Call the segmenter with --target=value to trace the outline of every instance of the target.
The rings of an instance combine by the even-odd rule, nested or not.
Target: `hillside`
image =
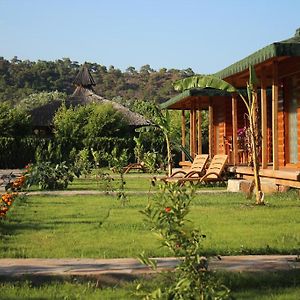
[[[158,71],[154,70],[148,65],[144,65],[138,71],[133,67],[128,67],[124,72],[112,66],[108,67],[95,63],[86,63],[94,78],[96,83],[95,92],[100,95],[108,99],[115,99],[116,101],[125,103],[129,101],[141,100],[159,103],[166,101],[171,97],[176,94],[172,87],[174,81],[194,74],[193,70],[189,69],[183,70],[172,69],[168,70],[163,68]],[[43,91],[55,91],[64,92],[69,96],[74,90],[73,81],[80,67],[80,64],[67,58],[60,59],[55,61],[38,61],[20,60],[16,57],[10,61],[0,56],[0,102],[7,101],[17,104],[23,98],[33,93],[37,93]]]

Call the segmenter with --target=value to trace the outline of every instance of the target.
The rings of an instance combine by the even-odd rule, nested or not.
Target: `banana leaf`
[[[212,88],[221,90],[226,91],[231,93],[236,92],[238,92],[236,88],[230,84],[223,80],[213,76],[209,75],[205,76],[193,76],[180,80],[176,81],[173,85],[174,89],[178,91],[182,91],[193,88]]]

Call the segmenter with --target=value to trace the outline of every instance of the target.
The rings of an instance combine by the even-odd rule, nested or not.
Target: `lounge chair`
[[[197,183],[206,182],[204,183],[211,182],[224,182],[223,172],[227,163],[228,155],[215,155],[212,160],[206,172],[203,176],[193,176],[196,174],[188,174],[182,178],[178,180],[178,182],[181,186],[185,184],[186,182]]]
[[[179,178],[184,178],[187,176],[197,176],[198,178],[204,175],[205,173],[205,169],[208,159],[208,154],[202,154],[200,155],[196,155],[196,156],[190,168],[186,170],[182,169],[175,172],[171,175],[171,176],[160,179],[166,182],[169,181],[175,181],[181,179]]]
[[[129,164],[125,167],[123,169],[124,174],[126,174],[130,172],[132,170],[136,170],[140,171],[145,172],[145,169],[143,161],[142,163],[131,163]]]

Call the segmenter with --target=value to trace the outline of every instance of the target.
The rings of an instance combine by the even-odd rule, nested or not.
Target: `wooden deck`
[[[276,184],[298,188],[300,188],[300,171],[299,169],[287,168],[282,168],[279,170],[273,170],[271,166],[266,169],[260,169],[259,173],[261,177],[270,179],[271,180]],[[237,166],[235,172],[242,177],[246,179],[249,178],[253,177],[253,171],[251,167],[241,166]]]

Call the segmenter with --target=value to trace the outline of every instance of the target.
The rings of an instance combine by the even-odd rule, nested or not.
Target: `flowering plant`
[[[25,176],[23,175],[19,177],[18,177],[13,181],[8,183],[5,188],[6,192],[5,194],[2,194],[0,201],[0,218],[4,218],[15,200],[18,196],[18,193],[15,191],[20,191],[25,182]]]
[[[160,239],[163,247],[167,247],[173,256],[177,257],[180,262],[176,268],[167,286],[160,287],[150,293],[142,290],[141,283],[137,287],[137,295],[142,296],[147,299],[228,299],[229,295],[229,290],[224,286],[212,281],[208,271],[208,262],[203,252],[201,245],[206,236],[197,229],[192,227],[192,222],[186,218],[190,210],[190,206],[194,193],[194,188],[181,187],[173,183],[167,183],[160,186],[160,190],[149,203],[145,210],[140,212],[146,216],[146,221],[150,224],[151,230],[156,232]],[[142,253],[139,257],[140,261],[155,270],[157,266],[156,261],[147,257]]]

